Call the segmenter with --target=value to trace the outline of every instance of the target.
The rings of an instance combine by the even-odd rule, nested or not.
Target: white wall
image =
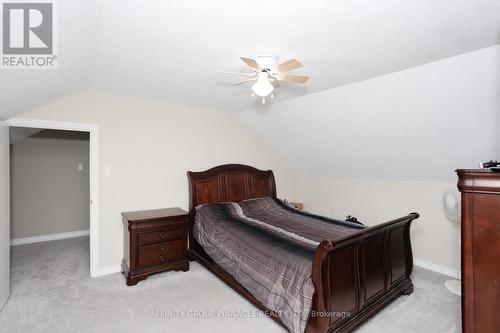
[[[442,208],[443,194],[450,183],[434,181],[410,181],[350,178],[331,178],[311,177],[303,176],[301,182],[302,196],[306,209],[316,213],[342,219],[347,215],[355,216],[366,225],[373,225],[406,215],[411,212],[419,212],[421,217],[413,222],[411,229],[411,236],[414,257],[423,260],[454,270],[459,270],[460,260],[460,232],[459,223],[453,222],[447,219]]]
[[[16,142],[10,146],[11,165],[11,238],[14,239],[84,230],[89,230],[89,140],[88,133],[82,132],[54,131],[42,131],[32,136]],[[78,170],[78,164],[82,164],[83,170]]]
[[[85,91],[27,113],[22,117],[99,124],[100,183],[99,192],[99,223],[100,243],[99,264],[101,268],[119,264],[122,258],[122,223],[120,213],[124,211],[176,206],[188,209],[188,188],[186,171],[200,171],[220,164],[231,163],[244,163],[263,169],[272,169],[275,173],[279,196],[297,199],[299,178],[277,154],[233,113],[121,96],[110,95],[91,91]],[[105,177],[103,171],[105,166],[111,166],[111,177]]]
[[[9,295],[10,283],[10,247],[9,236],[10,232],[9,203],[9,129],[4,123],[0,121],[0,312]]]
[[[493,159],[500,159],[499,131],[500,117],[500,45],[491,47],[364,81],[256,109],[238,114],[294,166],[302,176],[302,198],[307,208],[321,213],[329,209],[336,218],[349,213],[373,224],[414,211],[422,213],[421,219],[416,222],[412,234],[416,257],[457,270],[460,254],[457,242],[460,227],[444,218],[441,202],[445,184],[456,182],[455,168],[477,167],[478,162]]]

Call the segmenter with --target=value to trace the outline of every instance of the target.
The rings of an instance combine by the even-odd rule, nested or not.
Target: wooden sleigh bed
[[[310,333],[343,332],[352,331],[369,317],[400,295],[410,295],[413,291],[413,285],[410,278],[413,266],[412,252],[410,240],[410,228],[412,221],[419,217],[419,213],[410,213],[409,215],[371,227],[367,227],[340,239],[322,241],[314,252],[312,271],[312,279],[315,289],[311,313],[317,314],[309,317],[305,332]],[[276,197],[276,188],[273,172],[259,170],[249,166],[236,164],[218,166],[202,172],[188,172],[190,198],[189,247],[188,253],[190,260],[196,260],[257,307],[265,312],[273,319],[282,325],[279,315],[268,309],[228,273],[213,261],[193,236],[193,226],[196,206],[204,203],[236,202],[248,199],[263,197]],[[350,313],[348,317],[330,316],[331,313]]]

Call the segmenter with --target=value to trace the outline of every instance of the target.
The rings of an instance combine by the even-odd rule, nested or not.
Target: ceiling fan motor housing
[[[262,52],[263,53],[257,53],[252,55],[251,58],[253,58],[258,64],[261,69],[267,71],[271,71],[275,70],[276,66],[277,66],[278,56],[274,54],[270,53],[266,53]]]

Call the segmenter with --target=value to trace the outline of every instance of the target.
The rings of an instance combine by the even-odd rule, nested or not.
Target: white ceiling
[[[58,25],[58,39],[59,49],[57,53],[59,60],[59,68],[55,70],[15,70],[11,69],[5,70],[0,70],[0,120],[28,111],[36,107],[58,99],[87,87],[94,78],[96,70],[96,49],[97,41],[95,31],[98,24],[98,18],[94,3],[99,0],[65,0],[57,2],[59,24]]]
[[[260,101],[250,98],[248,86],[231,87],[240,78],[215,74],[217,70],[240,71],[246,69],[238,58],[260,51],[275,52],[284,60],[296,56],[306,67],[296,71],[313,77],[305,87],[284,84],[277,94],[275,102],[321,91],[496,44],[500,42],[500,0],[447,0],[433,1],[411,0],[366,0],[252,1],[192,0],[174,1],[156,0],[144,1],[122,0],[66,0],[57,2],[59,10],[59,69],[51,71],[0,71],[0,119],[20,113],[86,87],[93,87],[120,93],[226,110],[239,111],[259,106]]]
[[[302,174],[329,177],[377,178],[411,180],[456,180],[455,168],[477,168],[480,162],[500,158],[500,111],[500,45],[491,47],[398,72],[253,110],[238,113],[270,144]]]

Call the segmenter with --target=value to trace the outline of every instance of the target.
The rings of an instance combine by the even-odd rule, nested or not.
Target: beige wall
[[[22,117],[99,124],[100,180],[100,225],[99,264],[101,268],[119,264],[122,256],[122,228],[120,211],[175,206],[187,208],[188,202],[186,170],[202,170],[223,163],[245,163],[275,171],[279,197],[305,202],[307,209],[324,215],[328,209],[331,216],[341,218],[347,214],[354,215],[367,224],[376,224],[417,210],[423,216],[413,224],[412,235],[415,257],[458,270],[459,254],[459,225],[447,220],[441,207],[442,194],[449,182],[380,180],[371,179],[299,177],[279,155],[262,140],[234,113],[106,94],[93,91],[85,91],[25,114]],[[111,177],[103,176],[104,166],[111,166]]]
[[[32,136],[16,142],[10,146],[11,164],[11,238],[14,239],[83,230],[89,230],[89,146],[88,133],[57,131],[42,131]],[[78,164],[82,164],[83,170],[78,170]]]
[[[347,214],[355,216],[362,222],[368,225],[373,225],[406,215],[411,212],[419,212],[421,217],[412,224],[411,234],[414,257],[454,270],[458,270],[460,261],[460,224],[447,219],[442,207],[443,195],[446,189],[451,183],[446,182],[382,180],[373,179],[301,177],[301,190],[306,209],[320,214],[343,219]]]
[[[84,91],[23,115],[23,117],[74,122],[90,123],[99,125],[99,161],[100,165],[99,210],[99,268],[120,264],[122,257],[122,225],[120,213],[124,211],[176,206],[188,209],[188,188],[186,172],[190,170],[203,170],[223,163],[242,163],[265,169],[274,169],[279,196],[296,200],[298,192],[298,178],[289,166],[234,113],[122,96],[110,95],[93,91]],[[111,167],[111,176],[105,177],[103,171],[105,166]]]

